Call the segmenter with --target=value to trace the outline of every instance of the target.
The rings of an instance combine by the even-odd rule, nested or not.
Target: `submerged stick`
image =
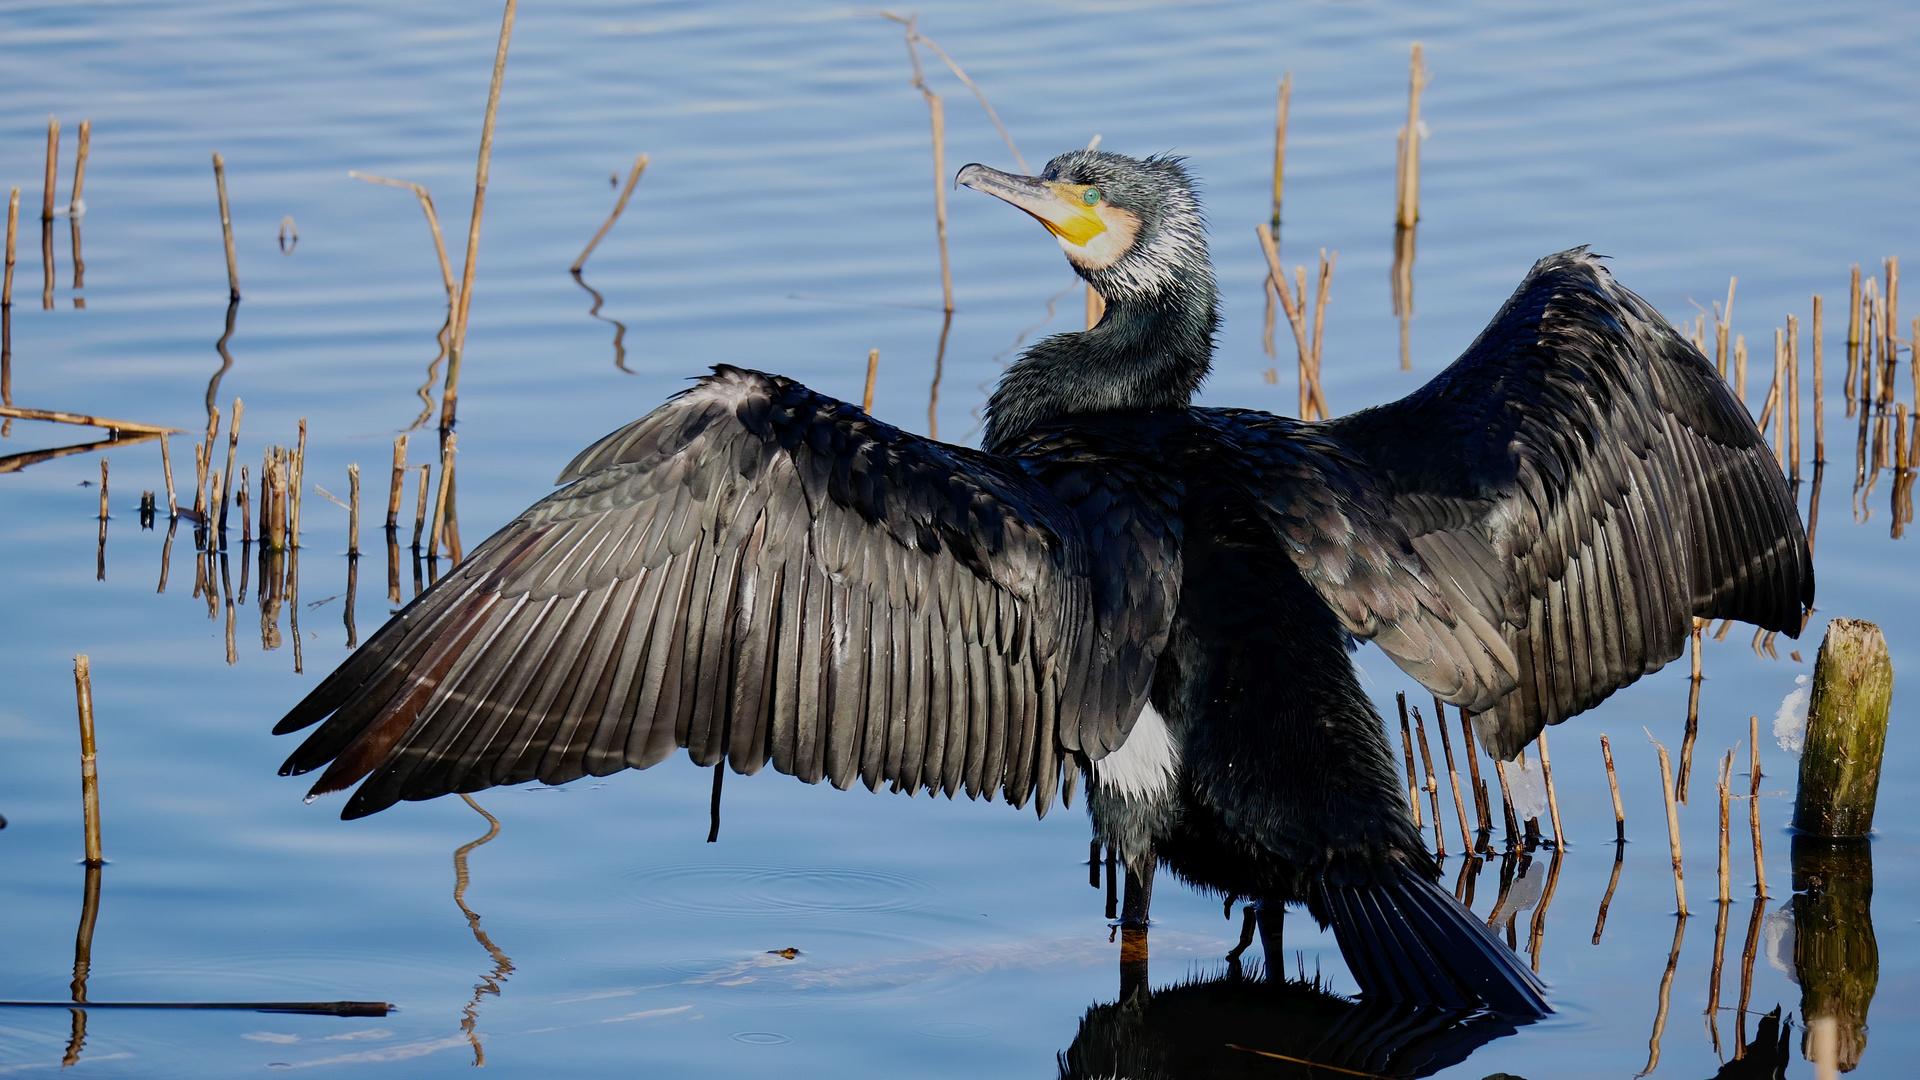
[[[224,159],[217,151],[211,156],[216,182],[223,241],[230,292],[230,300],[237,300],[241,298],[228,197],[224,172]]]
[[[594,250],[622,213],[650,159],[648,154],[642,153],[637,156],[631,169],[624,188],[611,213],[571,266],[570,272],[579,273]]]
[[[1682,862],[1682,849],[1676,802],[1673,789],[1673,777],[1667,750],[1664,745],[1652,737],[1649,730],[1648,738],[1657,748],[1661,774],[1663,795],[1666,812],[1678,915],[1684,919],[1689,913],[1686,903]]]
[[[875,347],[869,353],[863,396],[862,411],[871,415],[873,396],[876,382],[880,351]]]
[[[74,659],[74,673],[81,746],[81,760],[85,861],[90,867],[105,864],[102,852],[93,705],[90,677],[90,660],[88,654],[79,654]]]
[[[455,421],[459,374],[464,354],[473,285],[477,270],[477,254],[490,167],[491,152],[499,101],[516,9],[517,0],[506,0],[485,113],[476,169],[475,191],[471,211],[455,320],[451,335],[446,379],[442,396],[441,431],[451,432]]]

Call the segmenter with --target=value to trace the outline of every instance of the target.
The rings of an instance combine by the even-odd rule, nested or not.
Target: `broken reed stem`
[[[292,464],[288,487],[290,494],[287,547],[299,548],[302,499],[302,488],[304,480],[304,464],[307,436],[306,417],[301,417],[298,427],[298,441]]]
[[[243,400],[236,397],[233,404],[233,409],[229,423],[229,440],[225,468],[222,473],[229,491],[233,488],[233,473],[243,413]],[[218,530],[223,537],[227,529],[228,500],[223,497],[217,505],[218,521]]]
[[[76,220],[84,215],[83,194],[85,172],[90,150],[90,129],[91,123],[90,119],[81,121],[77,134],[78,145],[74,178],[69,204],[69,218]]]
[[[1812,297],[1812,368],[1814,436],[1814,463],[1816,468],[1825,464],[1824,449],[1823,356],[1823,298],[1817,294]]]
[[[1554,842],[1556,850],[1562,850],[1567,846],[1563,831],[1551,766],[1546,733],[1544,727],[1538,738],[1543,779],[1545,784],[1550,815],[1554,833]]]
[[[1024,173],[1032,173],[1030,169],[995,110],[982,91],[955,61],[933,40],[917,31],[917,15],[905,18],[883,11],[880,16],[906,27],[906,38],[915,72],[915,84],[917,88],[924,79],[914,44],[924,44],[934,52],[955,76],[974,94]]]
[[[419,201],[429,224],[450,305],[456,303],[458,286],[453,277],[441,229],[429,190],[423,185],[416,183],[349,171],[349,177],[373,183],[405,188],[412,191]]]
[[[491,151],[501,89],[515,15],[517,0],[506,0],[485,113],[476,169],[475,187],[453,328],[451,333],[447,372],[442,398],[441,431],[450,433],[454,425],[459,377],[470,310],[472,289],[477,269],[477,254],[490,166]]]
[[[869,351],[863,397],[862,411],[871,415],[873,397],[877,376],[877,371],[880,353],[879,349],[875,348]]]
[[[1317,367],[1313,361],[1314,351],[1309,339],[1303,310],[1305,298],[1303,291],[1297,303],[1279,261],[1277,245],[1274,235],[1264,222],[1256,227],[1256,233],[1268,265],[1269,280],[1278,294],[1296,341],[1299,369],[1305,380],[1300,412],[1302,419],[1308,419],[1316,412],[1323,417],[1331,414],[1327,410]]]
[[[1737,278],[1730,277],[1727,297],[1724,309],[1715,311],[1715,353],[1717,372],[1724,381],[1728,374],[1728,352],[1731,321]]]
[[[170,453],[167,437],[167,433],[160,433],[160,439],[165,485],[168,500],[169,516],[170,521],[178,516],[177,502],[173,475],[171,470]]]
[[[940,260],[944,312],[950,316],[954,309],[950,265],[948,254],[944,142],[944,102],[940,96],[923,87],[930,112],[933,147],[936,225]]]
[[[215,176],[227,271],[231,300],[239,300],[241,296],[227,190],[224,173],[224,161],[222,155],[215,151],[212,156],[212,163]]]
[[[1325,312],[1330,296],[1330,289],[1334,266],[1338,256],[1337,250],[1331,253],[1322,247],[1319,260],[1312,346],[1312,368],[1311,381],[1316,400],[1317,419],[1329,419],[1321,389],[1321,364],[1323,353]],[[1300,298],[1304,306],[1304,290]]]
[[[359,552],[360,490],[360,472],[358,464],[354,463],[348,466],[349,489],[349,539],[347,553],[350,558],[358,558]]]
[[[1600,738],[1616,824],[1616,843],[1624,843],[1626,839],[1624,831],[1624,813],[1612,754],[1608,737],[1603,733]]]
[[[100,461],[101,473],[98,519],[103,522],[109,519],[108,502],[108,459],[103,456]]]
[[[1460,826],[1462,849],[1463,854],[1470,855],[1473,849],[1468,827],[1464,800],[1461,793],[1459,779],[1446,722],[1446,708],[1437,694],[1433,700],[1436,711],[1436,726],[1441,740],[1458,821]]]
[[[1668,752],[1664,745],[1652,737],[1649,730],[1648,738],[1657,748],[1662,780],[1662,787],[1667,819],[1678,915],[1683,917],[1690,914],[1686,905],[1682,861],[1682,849],[1676,801],[1673,790],[1673,778]]]
[[[1437,855],[1443,859],[1446,855],[1443,823],[1437,778],[1433,765],[1423,719],[1417,707],[1413,707],[1412,713],[1420,751],[1420,756],[1425,778],[1425,789],[1428,795]]]
[[[81,760],[85,861],[90,867],[103,865],[100,825],[100,811],[96,763],[96,745],[89,658],[86,653],[75,656],[74,673],[81,744]]]
[[[1411,816],[1416,829],[1424,828],[1423,815],[1419,799],[1420,785],[1416,777],[1411,730],[1404,693],[1396,693],[1402,738],[1408,797]]]
[[[404,479],[407,467],[408,435],[402,434],[395,439],[393,450],[387,512],[385,526],[389,533],[397,531]]]
[[[1428,79],[1428,73],[1424,65],[1422,43],[1415,41],[1411,48],[1409,68],[1409,93],[1407,119],[1402,134],[1397,193],[1396,224],[1404,228],[1412,228],[1419,219],[1419,181],[1420,105],[1422,92]]]
[[[1280,234],[1282,218],[1282,204],[1286,139],[1290,102],[1292,76],[1289,69],[1278,83],[1273,178],[1272,207],[1270,225],[1275,237]]]
[[[591,254],[622,213],[650,159],[648,154],[642,153],[637,156],[631,169],[624,188],[611,213],[571,266],[569,271],[578,274]]]
[[[1735,385],[1735,393],[1744,406],[1746,402],[1747,351],[1744,341],[1744,335],[1736,335],[1734,349]]]
[[[422,464],[419,468],[421,474],[417,485],[416,518],[413,529],[411,548],[417,558],[421,548],[421,541],[426,519],[431,470],[431,464]]]

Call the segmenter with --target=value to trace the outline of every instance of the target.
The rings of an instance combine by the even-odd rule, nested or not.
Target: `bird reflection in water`
[[[1072,1045],[1058,1057],[1060,1078],[1130,1077],[1136,1080],[1211,1077],[1321,1077],[1331,1075],[1402,1078],[1426,1077],[1462,1061],[1487,1042],[1515,1032],[1520,1021],[1484,1012],[1465,1012],[1398,1005],[1381,1000],[1355,1001],[1333,993],[1317,979],[1293,980],[1273,974],[1242,976],[1231,971],[1224,976],[1183,983],[1150,992],[1142,988],[1086,1012]]]

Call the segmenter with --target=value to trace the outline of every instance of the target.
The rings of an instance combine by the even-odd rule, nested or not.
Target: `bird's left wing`
[[[1043,481],[1023,463],[910,436],[785,378],[722,367],[685,393],[584,451],[559,478],[566,485],[509,523],[372,637],[277,725],[282,733],[326,720],[285,763],[285,775],[327,766],[313,791],[341,790],[364,779],[342,816],[365,816],[396,802],[537,779],[549,783],[652,765],[685,746],[694,762],[754,773],[766,763],[803,780],[1004,797],[1050,805],[1067,753],[1083,749],[1094,758],[1117,745],[1141,706],[1165,628],[1105,601],[1141,563],[1178,560],[1164,529],[1142,529],[1124,482],[1065,446],[1039,451]]]
[[[1792,493],[1747,411],[1703,357],[1641,299],[1623,288],[1583,249],[1542,259],[1468,352],[1421,390],[1398,402],[1315,425],[1226,411],[1213,421],[1243,445],[1249,483],[1301,571],[1354,635],[1372,640],[1440,697],[1473,711],[1483,743],[1503,758],[1513,755],[1547,725],[1577,714],[1681,654],[1693,618],[1736,618],[1797,635],[1814,592],[1811,559]]]

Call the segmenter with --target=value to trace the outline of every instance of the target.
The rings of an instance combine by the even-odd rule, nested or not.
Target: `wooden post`
[[[96,759],[96,749],[89,656],[82,654],[75,657],[74,668],[80,734],[85,856],[87,866],[103,865]]]
[[[1802,755],[1794,824],[1802,833],[1831,838],[1866,836],[1871,829],[1893,686],[1893,672],[1884,637],[1878,625],[1861,620],[1838,618],[1830,621],[1818,655],[1809,705],[1805,745]]]

